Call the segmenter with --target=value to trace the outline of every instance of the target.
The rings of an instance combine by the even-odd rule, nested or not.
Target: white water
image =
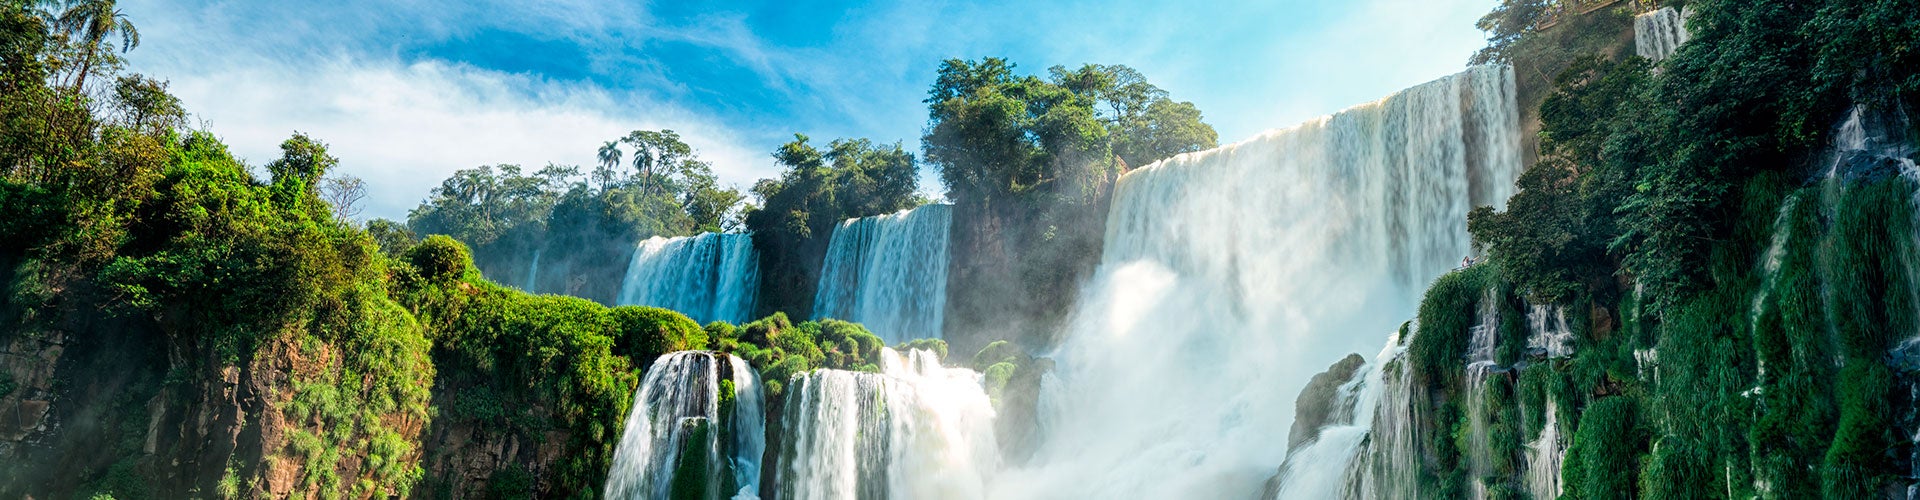
[[[1181,155],[1129,173],[1116,187],[1101,264],[1072,317],[1068,340],[1055,352],[1056,370],[1043,398],[1041,444],[1029,465],[1006,472],[992,498],[1245,498],[1253,496],[1287,455],[1283,445],[1293,415],[1292,400],[1319,366],[1378,341],[1366,332],[1390,331],[1410,315],[1427,284],[1471,251],[1464,218],[1474,205],[1504,205],[1520,167],[1518,123],[1511,69],[1484,66],[1416,87],[1377,102],[1210,151]]]
[[[1680,46],[1688,41],[1690,34],[1684,25],[1691,12],[1683,12],[1670,7],[1665,7],[1654,11],[1638,15],[1635,19],[1636,51],[1639,56],[1656,61],[1664,60],[1672,55]]]
[[[1543,353],[1548,358],[1562,358],[1571,356],[1574,350],[1574,334],[1567,321],[1565,307],[1530,304],[1527,316],[1529,327],[1528,350]]]
[[[882,373],[860,373],[837,370],[818,370],[795,377],[789,387],[783,419],[785,432],[777,481],[778,498],[785,500],[834,500],[864,498],[927,499],[986,499],[986,486],[999,466],[999,451],[993,431],[994,410],[982,387],[981,375],[970,370],[942,367],[933,353],[918,349],[903,355],[889,348],[883,349]]]
[[[1477,323],[1469,329],[1469,341],[1467,354],[1465,402],[1468,420],[1467,458],[1472,480],[1470,496],[1476,499],[1487,498],[1488,488],[1483,479],[1493,472],[1489,432],[1494,416],[1488,414],[1486,388],[1489,376],[1497,374],[1500,369],[1496,359],[1500,321],[1498,302],[1500,295],[1495,288],[1489,288],[1480,301]]]
[[[765,397],[758,373],[743,359],[729,354],[728,358],[735,387],[735,397],[732,466],[735,482],[740,488],[733,498],[737,500],[750,500],[758,498],[761,464],[765,450]]]
[[[1544,426],[1536,439],[1526,445],[1527,467],[1524,478],[1527,489],[1535,499],[1556,499],[1562,494],[1561,472],[1567,445],[1562,441],[1559,428],[1557,404],[1549,394],[1544,411]]]
[[[536,289],[540,263],[544,249],[544,247],[536,248],[531,259],[528,272],[522,290],[529,293],[538,293]]]
[[[945,311],[951,215],[951,205],[928,205],[887,215],[846,220],[837,227],[832,235],[818,286],[813,315],[815,319],[835,318],[862,324],[891,346],[916,338],[941,338]]]
[[[758,485],[757,475],[764,436],[763,419],[758,400],[762,397],[757,374],[739,358],[724,354],[737,399],[732,415],[722,415],[720,400],[722,374],[721,355],[702,351],[681,351],[659,357],[648,370],[636,395],[612,462],[603,496],[621,499],[649,499],[668,498],[676,466],[688,458],[679,456],[686,443],[688,425],[698,422],[715,424],[706,435],[708,442],[699,444],[708,456],[702,457],[713,476],[704,480],[717,486],[730,467],[740,488],[735,498],[754,498]],[[723,444],[717,424],[731,421],[734,440]],[[717,488],[707,496],[717,500],[726,494]]]
[[[643,305],[675,310],[699,322],[726,321],[737,324],[750,321],[755,308],[759,281],[758,260],[750,235],[706,233],[697,236],[670,238],[653,237],[640,243],[631,260],[617,302],[621,305]]]
[[[1354,378],[1339,388],[1338,396],[1345,405],[1321,430],[1318,438],[1290,452],[1280,476],[1280,484],[1273,499],[1322,499],[1345,498],[1352,496],[1351,487],[1363,471],[1362,452],[1375,425],[1375,411],[1381,408],[1382,394],[1387,386],[1386,367],[1404,351],[1396,334],[1364,369],[1357,371]]]

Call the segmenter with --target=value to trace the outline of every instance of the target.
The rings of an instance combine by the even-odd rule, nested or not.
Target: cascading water
[[[1382,394],[1387,386],[1387,366],[1404,351],[1396,334],[1365,369],[1356,371],[1353,379],[1340,387],[1337,394],[1338,400],[1344,403],[1321,430],[1318,438],[1290,451],[1279,478],[1279,485],[1272,499],[1328,499],[1353,497],[1356,492],[1352,490],[1358,476],[1365,473],[1362,451],[1375,424],[1375,410],[1382,408]]]
[[[1530,304],[1527,316],[1529,327],[1528,350],[1548,358],[1564,358],[1572,355],[1574,350],[1574,334],[1567,321],[1565,307]]]
[[[792,378],[782,419],[785,430],[776,482],[777,497],[784,500],[903,499],[986,499],[985,490],[999,464],[999,450],[994,437],[994,411],[982,385],[981,375],[970,370],[942,367],[934,353],[918,349],[905,354],[883,348],[881,373],[861,373],[837,370],[818,370]]]
[[[765,450],[765,397],[758,374],[746,361],[730,354],[728,358],[734,383],[733,430],[733,453],[730,459],[735,482],[739,489],[733,498],[737,500],[751,500],[757,498],[761,476],[761,463]]]
[[[1686,20],[1691,16],[1691,12],[1678,10],[1668,6],[1654,11],[1638,15],[1634,20],[1635,28],[1636,52],[1641,57],[1656,61],[1663,60],[1671,56],[1680,46],[1688,41],[1690,35],[1685,26]]]
[[[1548,397],[1543,413],[1545,421],[1541,431],[1535,440],[1527,444],[1525,449],[1527,467],[1524,478],[1526,488],[1535,499],[1552,499],[1559,498],[1562,492],[1561,479],[1561,471],[1567,445],[1562,441],[1558,421],[1558,408],[1553,399]]]
[[[1465,405],[1468,419],[1468,464],[1472,479],[1471,497],[1477,499],[1487,498],[1488,488],[1483,479],[1492,472],[1493,458],[1490,443],[1490,428],[1493,416],[1488,414],[1486,388],[1489,376],[1497,374],[1503,369],[1496,360],[1496,348],[1499,341],[1499,292],[1490,287],[1480,301],[1477,324],[1470,328],[1467,356]]]
[[[918,338],[941,338],[946,298],[951,205],[926,205],[893,214],[847,220],[840,224],[832,235],[818,287],[813,316],[817,319],[834,318],[862,324],[891,345]]]
[[[759,464],[763,450],[764,415],[761,411],[761,390],[757,374],[741,358],[701,351],[682,351],[659,357],[648,370],[630,411],[608,475],[604,497],[622,499],[697,498],[756,498]],[[726,488],[729,482],[738,489]]]
[[[1215,150],[1181,155],[1129,173],[1116,186],[1101,264],[1072,318],[1066,342],[1053,354],[1057,370],[1043,392],[1041,443],[1028,465],[1004,473],[994,498],[1243,498],[1253,496],[1286,456],[1283,444],[1294,412],[1290,398],[1325,360],[1366,348],[1363,332],[1389,331],[1410,315],[1427,283],[1472,251],[1464,217],[1474,205],[1502,206],[1521,167],[1517,110],[1510,68],[1479,67],[1334,115]]]
[[[759,281],[758,260],[750,235],[706,233],[697,236],[672,238],[653,237],[640,243],[631,260],[617,302],[622,305],[644,305],[675,310],[699,322],[726,321],[737,324],[750,321],[755,308]]]
[[[540,263],[544,249],[544,246],[535,250],[530,261],[529,269],[522,290],[531,293],[538,293],[535,288],[538,282]]]

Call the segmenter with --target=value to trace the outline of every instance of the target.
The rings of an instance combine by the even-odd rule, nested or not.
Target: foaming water
[[[1539,353],[1547,358],[1561,358],[1571,356],[1574,351],[1574,334],[1567,320],[1565,306],[1530,304],[1527,316],[1529,328],[1528,351]]]
[[[1330,499],[1355,497],[1359,492],[1354,487],[1366,472],[1362,453],[1375,426],[1375,411],[1381,408],[1383,394],[1387,387],[1387,366],[1404,352],[1396,334],[1364,369],[1356,371],[1353,379],[1340,387],[1337,395],[1342,404],[1327,426],[1322,427],[1318,438],[1290,452],[1273,499]]]
[[[1558,498],[1562,492],[1561,471],[1565,456],[1566,445],[1561,438],[1557,404],[1552,398],[1548,396],[1544,410],[1544,425],[1536,439],[1526,445],[1527,468],[1524,476],[1525,486],[1535,499],[1551,499]]]
[[[750,321],[755,308],[759,282],[758,259],[750,235],[707,233],[696,236],[671,238],[654,237],[639,243],[624,278],[617,303],[621,305],[644,305],[675,310],[699,322],[726,321],[737,324]]]
[[[815,301],[813,317],[817,319],[834,318],[862,324],[890,345],[917,338],[941,338],[946,304],[951,205],[926,205],[893,214],[846,220],[835,229],[827,251]]]
[[[1484,479],[1493,472],[1493,458],[1490,442],[1490,433],[1494,418],[1487,406],[1489,376],[1497,376],[1504,369],[1497,364],[1496,353],[1500,335],[1499,294],[1496,288],[1489,287],[1480,301],[1477,324],[1470,328],[1466,372],[1466,394],[1464,400],[1468,421],[1467,457],[1472,480],[1470,498],[1487,499],[1489,488]]]
[[[756,498],[759,464],[764,447],[764,418],[759,401],[762,396],[757,374],[739,357],[700,351],[682,351],[661,356],[650,366],[636,395],[608,475],[604,497],[622,499],[699,498]],[[702,485],[702,492],[674,491],[676,474],[700,475],[689,482]],[[733,389],[731,404],[722,404],[724,388]],[[725,488],[730,483],[738,489]]]
[[[1634,20],[1635,28],[1636,53],[1641,57],[1656,61],[1663,60],[1671,56],[1680,46],[1688,41],[1690,35],[1685,26],[1687,18],[1691,17],[1691,12],[1679,10],[1671,7],[1664,7],[1654,11],[1638,15]]]
[[[1057,368],[1043,393],[1041,442],[1029,465],[1008,471],[994,498],[1251,498],[1286,457],[1286,434],[1293,416],[1292,397],[1325,361],[1364,349],[1409,316],[1426,284],[1472,251],[1464,222],[1471,206],[1504,205],[1520,167],[1518,123],[1511,69],[1481,66],[1332,116],[1210,151],[1181,155],[1130,173],[1117,184],[1101,264],[1072,318],[1067,340],[1053,355]]]
[[[943,367],[932,352],[917,349],[904,354],[883,348],[881,374],[821,369],[792,378],[782,419],[786,437],[781,444],[776,497],[793,500],[885,499],[986,499],[986,486],[999,466],[999,451],[993,433],[994,412],[978,373],[965,369]]]

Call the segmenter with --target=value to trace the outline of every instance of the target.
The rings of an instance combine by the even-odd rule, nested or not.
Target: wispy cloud
[[[919,0],[832,5],[749,2],[634,3],[580,0],[451,2],[350,0],[323,4],[217,0],[154,0],[126,5],[149,42],[132,55],[136,70],[173,81],[174,90],[241,153],[260,163],[277,155],[276,144],[297,129],[331,143],[349,172],[367,178],[374,189],[370,215],[399,218],[452,170],[486,164],[590,163],[597,144],[635,128],[674,128],[714,161],[723,181],[740,185],[777,174],[766,154],[798,131],[817,138],[868,137],[885,142],[903,140],[914,150],[926,115],[921,101],[941,59],[1006,56],[1030,72],[1091,62],[1131,64],[1180,99],[1195,101],[1227,142],[1293,124],[1456,71],[1483,41],[1471,25],[1495,0],[1361,0],[1336,4],[1307,0],[1230,0],[1199,7],[1144,0],[1050,2]]]
[[[327,141],[342,162],[341,172],[366,178],[371,186],[369,215],[400,218],[453,170],[487,164],[517,163],[534,169],[550,162],[590,166],[596,146],[635,128],[669,128],[681,131],[724,178],[737,181],[773,175],[772,163],[748,148],[732,130],[697,115],[657,103],[637,107],[599,89],[546,82],[534,78],[436,62],[418,62],[407,65],[349,59],[338,59],[306,67],[239,68],[175,79],[172,89],[197,110],[223,138],[252,163],[262,163],[278,156],[277,144],[297,130]],[[644,116],[630,110],[647,109]]]

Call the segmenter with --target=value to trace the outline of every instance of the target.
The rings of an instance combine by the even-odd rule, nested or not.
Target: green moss
[[[917,350],[925,350],[933,352],[938,358],[944,361],[948,356],[948,345],[943,339],[915,339],[899,345],[899,349],[904,351]]]
[[[680,424],[682,440],[671,482],[669,498],[673,500],[705,500],[718,493],[724,485],[715,483],[720,475],[711,462],[712,421],[697,417],[682,420]]]

